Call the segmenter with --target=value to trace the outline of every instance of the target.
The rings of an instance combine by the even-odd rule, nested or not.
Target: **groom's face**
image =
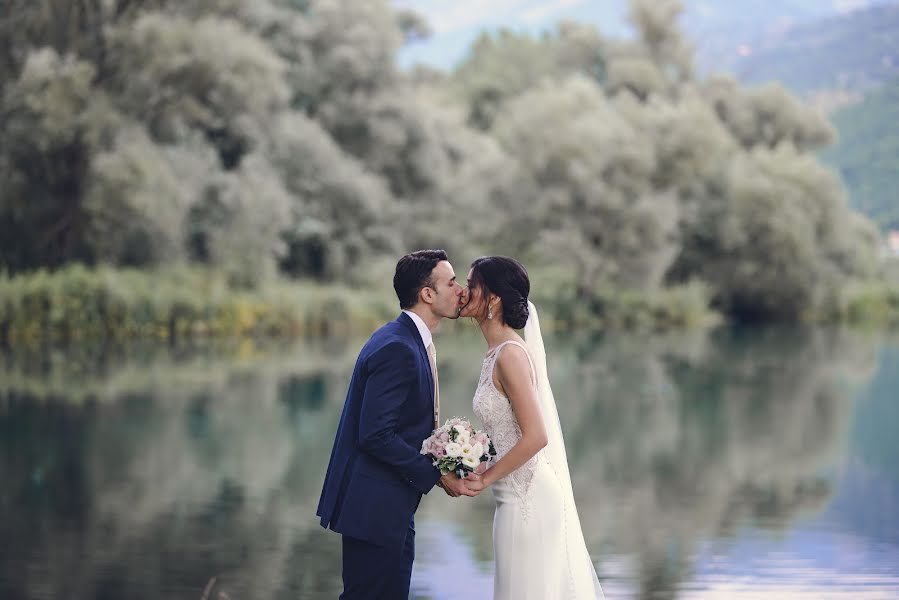
[[[448,261],[440,261],[433,270],[431,276],[432,285],[430,297],[432,301],[430,302],[431,310],[436,316],[453,319],[458,318],[463,291],[462,287],[458,282],[452,266]]]

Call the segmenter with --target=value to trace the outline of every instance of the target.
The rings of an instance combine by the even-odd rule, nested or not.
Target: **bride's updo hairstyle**
[[[523,329],[529,316],[528,297],[530,286],[528,274],[524,266],[513,258],[501,256],[487,256],[475,260],[471,265],[472,270],[470,287],[480,289],[481,318],[486,318],[490,293],[500,297],[502,304],[502,321],[514,329]]]

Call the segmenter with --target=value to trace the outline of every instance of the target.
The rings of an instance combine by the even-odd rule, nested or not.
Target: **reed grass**
[[[37,342],[64,342],[91,339],[157,338],[164,340],[216,336],[285,336],[345,334],[370,330],[397,313],[394,299],[387,295],[335,285],[277,280],[261,284],[252,289],[240,288],[229,283],[225,275],[206,269],[175,267],[154,271],[106,268],[90,269],[80,265],[72,265],[54,272],[42,270],[14,276],[0,274],[0,345]]]

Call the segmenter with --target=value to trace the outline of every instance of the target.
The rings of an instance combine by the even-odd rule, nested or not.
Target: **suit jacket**
[[[399,317],[376,331],[363,347],[357,359],[333,447],[317,511],[322,526],[342,534],[380,545],[402,544],[411,521],[423,494],[427,494],[440,478],[439,470],[420,451],[422,441],[433,432],[434,383],[425,347],[414,323],[408,315],[401,313]]]

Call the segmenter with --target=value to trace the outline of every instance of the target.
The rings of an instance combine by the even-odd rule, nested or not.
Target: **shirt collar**
[[[421,318],[414,312],[405,309],[401,311],[408,315],[416,326],[418,330],[424,345],[426,349],[432,342],[432,333]]]

